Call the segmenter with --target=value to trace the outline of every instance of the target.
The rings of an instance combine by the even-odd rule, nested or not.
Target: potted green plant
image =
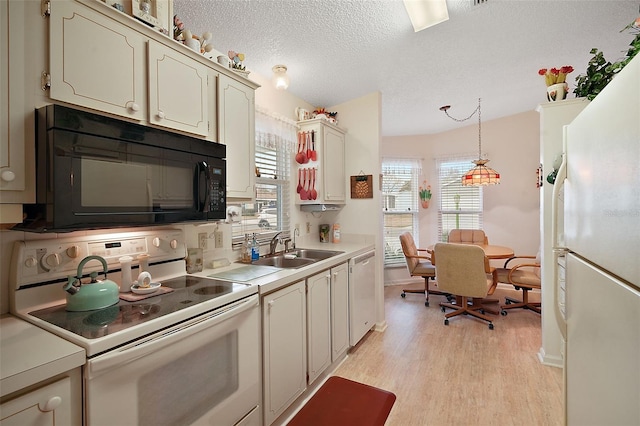
[[[590,54],[594,55],[590,60],[585,74],[578,75],[576,79],[576,86],[574,90],[575,97],[585,97],[592,101],[613,78],[640,50],[640,17],[633,22],[625,27],[622,31],[630,30],[635,35],[625,56],[621,59],[612,63],[604,58],[603,52],[596,48],[591,49]]]

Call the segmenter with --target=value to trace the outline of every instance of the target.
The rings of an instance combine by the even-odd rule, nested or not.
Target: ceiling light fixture
[[[406,9],[416,33],[432,26],[443,22],[449,19],[446,0],[403,0]]]
[[[286,74],[287,68],[285,65],[275,65],[272,69],[274,74],[272,78],[272,83],[273,81],[274,87],[278,90],[285,90],[288,88],[290,81],[289,76]]]
[[[482,159],[481,146],[481,101],[479,97],[478,102],[478,107],[472,112],[470,116],[464,119],[457,119],[449,115],[448,111],[450,105],[440,107],[440,110],[444,112],[447,116],[455,121],[462,122],[468,120],[477,112],[478,114],[478,141],[479,151],[478,160],[474,160],[473,163],[477,165],[462,176],[462,186],[483,186],[496,184],[500,184],[500,174],[493,169],[484,165],[490,161],[487,159]]]

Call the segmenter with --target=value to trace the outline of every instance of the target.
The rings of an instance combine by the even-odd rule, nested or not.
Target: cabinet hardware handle
[[[9,182],[15,180],[16,176],[14,172],[10,170],[4,170],[3,172],[2,170],[1,177],[2,181]]]
[[[158,111],[157,115],[158,119],[164,119],[165,117],[165,113],[162,111]]]
[[[139,111],[140,108],[138,104],[134,102],[128,102],[127,105],[128,109],[133,112],[135,112]]]
[[[39,409],[44,412],[47,412],[52,411],[59,407],[63,399],[59,396],[54,396],[50,398],[49,398],[46,403],[42,407],[39,403]]]

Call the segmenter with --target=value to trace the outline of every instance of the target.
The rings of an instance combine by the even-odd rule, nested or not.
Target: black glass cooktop
[[[248,288],[246,284],[218,280],[209,278],[192,276],[183,276],[162,281],[162,286],[171,288],[175,291],[156,295],[133,303],[121,300],[116,304],[102,309],[82,312],[68,312],[65,304],[30,312],[30,315],[89,339],[99,338],[143,323],[160,317],[239,290]]]

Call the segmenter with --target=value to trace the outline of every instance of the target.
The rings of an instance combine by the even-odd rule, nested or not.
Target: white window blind
[[[438,235],[440,241],[447,241],[450,229],[482,229],[483,199],[481,186],[462,186],[461,177],[474,166],[471,161],[476,158],[470,155],[462,157],[437,159],[437,164],[439,183],[439,194]]]
[[[404,264],[405,260],[399,240],[399,235],[404,232],[410,232],[415,237],[418,233],[418,222],[417,218],[419,198],[418,180],[421,172],[421,164],[419,159],[401,159],[385,158],[382,163],[382,205],[384,220],[384,242],[385,246],[384,265]]]
[[[232,224],[234,247],[241,244],[245,234],[251,235],[255,232],[259,242],[263,244],[270,240],[276,233],[281,232],[281,238],[288,237],[290,233],[290,165],[297,126],[294,121],[272,114],[267,110],[256,106],[256,137],[255,154],[256,192],[255,202],[236,204],[241,210],[241,220]]]

